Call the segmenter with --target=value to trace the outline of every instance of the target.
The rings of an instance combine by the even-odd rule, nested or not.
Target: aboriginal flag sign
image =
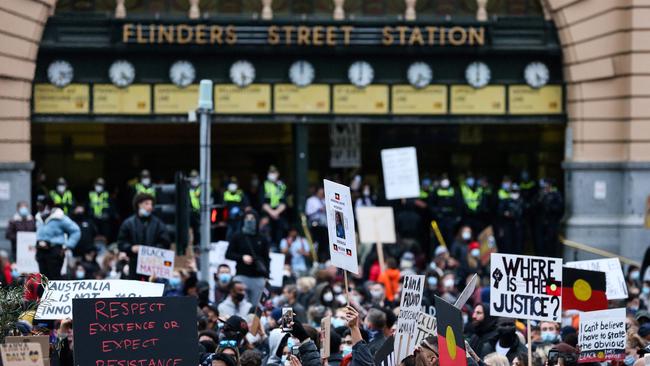
[[[563,272],[562,308],[567,310],[570,309],[582,311],[587,311],[604,310],[608,308],[608,303],[606,293],[606,274],[603,272],[564,267]]]
[[[463,325],[461,311],[442,299],[436,296],[435,301],[437,324],[437,330],[439,354],[439,362],[440,366],[466,366],[467,364],[465,347],[463,335]]]

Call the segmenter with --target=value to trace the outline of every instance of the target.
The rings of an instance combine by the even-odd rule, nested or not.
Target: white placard
[[[428,314],[424,312],[420,311],[417,316],[416,331],[416,335],[414,344],[417,345],[429,335],[437,336],[437,321],[435,317]]]
[[[606,272],[606,294],[608,300],[627,299],[628,295],[627,287],[621,265],[618,258],[606,258],[608,259],[588,260],[564,263],[568,267],[596,271]]]
[[[354,220],[350,189],[346,186],[328,180],[324,180],[324,186],[330,255],[332,264],[337,267],[348,271],[354,274],[358,274],[358,263],[356,241],[355,220]]]
[[[381,155],[384,183],[385,195],[387,200],[406,198],[416,198],[420,196],[420,189],[417,156],[415,147],[405,147],[403,148],[385,149],[381,151]]]
[[[285,254],[281,253],[274,253],[269,253],[270,261],[270,274],[269,285],[276,287],[283,287],[283,276],[285,260]]]
[[[558,322],[562,313],[561,302],[562,280],[562,259],[557,258],[528,256],[491,253],[490,288],[490,312],[492,316],[499,316],[511,318]]]
[[[17,270],[22,274],[35,273],[39,273],[39,267],[35,257],[36,255],[36,232],[27,232],[21,231],[17,233],[17,241],[16,262]]]
[[[617,360],[622,361],[625,357],[626,335],[626,328],[625,324],[626,314],[626,308],[618,308],[598,311],[584,312],[580,312],[578,338],[580,352],[579,363],[593,362],[598,363],[608,361]]]
[[[413,354],[416,344],[417,324],[421,308],[421,303],[424,289],[425,279],[425,275],[405,275],[402,287],[399,311],[399,315],[397,321],[397,329],[394,342],[394,349],[396,356],[396,361],[398,365],[406,356]]]
[[[229,266],[233,277],[236,275],[236,261],[229,260],[224,257],[226,253],[230,242],[224,241],[220,241],[215,243],[211,243],[209,255],[209,263],[210,273],[213,274],[217,273],[218,268],[221,264],[225,264]],[[210,275],[208,281],[210,287],[210,291],[209,295],[210,301],[215,302],[215,293],[216,285],[214,276]]]
[[[396,242],[396,238],[394,222],[394,215],[392,207],[358,207],[356,210],[356,217],[359,228],[359,234],[360,242],[365,243],[381,243],[388,244]]]
[[[72,300],[75,298],[114,298],[137,297],[159,297],[163,296],[164,288],[164,284],[129,280],[82,280],[60,281],[49,281],[49,282],[38,307],[35,318],[38,319],[61,319],[72,318]]]
[[[161,278],[171,278],[174,270],[175,251],[148,246],[140,245],[138,255],[136,273],[142,275],[149,276],[153,276]]]
[[[607,185],[605,181],[595,181],[594,184],[594,199],[599,200],[605,200],[607,197]]]
[[[360,124],[354,123],[335,123],[330,125],[330,168],[356,168],[361,166],[361,128]]]
[[[11,185],[9,181],[0,181],[0,200],[10,200],[11,198]]]
[[[40,343],[34,343],[22,342],[20,343],[12,343],[0,344],[0,351],[3,366],[28,366],[43,365],[44,352]],[[48,357],[49,355],[49,348],[48,351]]]

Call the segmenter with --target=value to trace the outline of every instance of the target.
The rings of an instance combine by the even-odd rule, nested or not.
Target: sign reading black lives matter
[[[197,348],[198,341],[196,316],[197,300],[192,297],[144,297],[125,299],[74,299],[73,304],[74,355],[75,365],[90,366],[195,366],[199,363]]]
[[[556,258],[515,255],[492,253],[491,258],[490,315],[513,318],[557,322],[561,316],[562,266],[562,259]]]

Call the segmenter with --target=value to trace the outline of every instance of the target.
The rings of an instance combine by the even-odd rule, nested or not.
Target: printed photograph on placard
[[[344,217],[342,212],[340,211],[335,211],[336,235],[339,238],[344,239],[346,238],[345,233]]]

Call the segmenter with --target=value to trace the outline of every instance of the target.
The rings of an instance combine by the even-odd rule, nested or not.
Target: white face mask
[[[463,231],[461,235],[463,240],[470,240],[471,238],[471,232],[467,231]]]
[[[58,185],[56,189],[57,189],[57,192],[61,194],[65,192],[66,190],[66,185]]]
[[[519,199],[520,195],[519,193],[511,193],[511,198],[515,200]]]
[[[104,188],[102,185],[95,185],[95,191],[99,193],[103,192]]]
[[[142,184],[146,186],[148,186],[152,183],[151,182],[150,178],[142,178],[141,181]]]
[[[324,293],[323,296],[323,300],[326,302],[332,302],[334,298],[332,292],[327,291],[329,292]]]
[[[443,179],[440,184],[442,188],[448,188],[450,184],[450,181],[447,179]]]
[[[274,182],[278,179],[278,174],[276,173],[268,173],[267,178],[269,181]]]
[[[228,191],[233,192],[235,192],[236,191],[238,187],[236,183],[229,183],[227,187]]]
[[[471,255],[471,256],[475,257],[479,257],[480,255],[480,249],[472,249],[470,253]]]
[[[454,284],[454,280],[450,278],[444,280],[443,284],[445,288],[453,288]]]
[[[193,178],[190,180],[190,184],[194,187],[198,187],[200,183],[200,180],[197,178]]]

